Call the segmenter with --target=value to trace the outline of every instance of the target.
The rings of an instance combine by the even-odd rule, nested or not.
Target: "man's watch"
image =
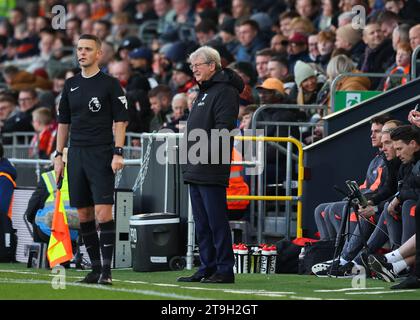
[[[123,156],[124,150],[122,147],[115,147],[114,150],[114,155]]]
[[[54,158],[57,158],[59,156],[63,156],[63,153],[58,151],[57,149],[54,156]]]

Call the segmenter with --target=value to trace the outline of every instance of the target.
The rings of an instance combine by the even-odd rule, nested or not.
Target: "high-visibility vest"
[[[16,183],[12,177],[12,176],[7,173],[3,172],[0,172],[0,177],[3,176],[11,182],[14,188],[16,188]],[[8,216],[10,220],[12,218],[12,214],[13,198],[13,194],[12,197],[9,207],[8,212]]]
[[[49,195],[45,202],[44,207],[41,214],[38,213],[36,217],[36,222],[42,222],[46,227],[50,227],[51,223],[51,215],[54,209],[55,201],[55,196],[57,188],[54,169],[53,171],[46,172],[41,175],[44,182],[47,188]],[[79,228],[79,220],[76,208],[70,207],[68,184],[67,173],[65,169],[63,181],[61,189],[61,198],[63,202],[69,226],[72,234],[72,238],[77,237],[77,231],[74,230]],[[45,230],[41,227],[42,231],[46,234],[49,235],[50,232]]]
[[[249,195],[249,187],[245,181],[241,173],[244,169],[242,165],[232,165],[230,170],[229,185],[226,191],[228,196],[237,195]],[[249,204],[249,200],[230,200],[227,202],[229,210],[241,210],[246,209]],[[242,157],[240,153],[233,147],[232,154],[232,161],[237,162],[242,161]]]
[[[54,205],[55,199],[55,194],[57,190],[56,176],[54,170],[52,170],[42,174],[41,176],[47,188],[47,190],[49,194],[48,198],[46,199],[45,206],[50,205]],[[64,175],[61,190],[61,195],[63,202],[65,206],[69,205],[69,195],[68,184],[67,171],[65,168]]]
[[[47,188],[49,195],[45,203],[43,208],[38,210],[35,218],[35,222],[40,230],[47,236],[50,236],[51,232],[52,217],[53,217],[55,201],[55,195],[57,187],[56,182],[55,175],[55,171],[50,171],[42,174],[41,176]],[[78,215],[76,208],[70,207],[69,200],[69,196],[67,178],[67,171],[65,170],[63,182],[61,189],[61,196],[64,204],[64,208],[70,230],[71,239],[76,240],[78,236],[78,231],[80,227],[80,223]]]

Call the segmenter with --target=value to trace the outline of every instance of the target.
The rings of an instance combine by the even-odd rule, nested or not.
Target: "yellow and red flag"
[[[73,255],[72,252],[71,238],[64,206],[63,202],[61,199],[61,193],[60,188],[57,188],[55,201],[55,205],[51,229],[51,234],[48,247],[47,254],[51,269],[52,268],[57,265],[71,260]],[[62,185],[59,181],[58,185]]]

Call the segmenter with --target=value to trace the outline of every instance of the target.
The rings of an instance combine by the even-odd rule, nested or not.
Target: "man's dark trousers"
[[[226,187],[215,185],[206,185],[190,184],[190,192],[191,202],[195,224],[196,235],[199,245],[199,249],[201,264],[198,273],[202,275],[208,276],[216,272],[222,274],[233,274],[234,259],[232,247],[232,240],[231,233],[227,216]]]

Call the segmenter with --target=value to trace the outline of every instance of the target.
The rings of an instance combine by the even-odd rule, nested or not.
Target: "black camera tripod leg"
[[[332,271],[336,261],[340,259],[341,251],[342,244],[344,243],[344,237],[349,234],[345,232],[346,226],[349,230],[350,222],[350,211],[352,199],[350,198],[345,205],[344,210],[343,208],[344,214],[342,218],[339,231],[337,234],[336,238],[334,254],[331,266],[328,275],[331,276]]]

